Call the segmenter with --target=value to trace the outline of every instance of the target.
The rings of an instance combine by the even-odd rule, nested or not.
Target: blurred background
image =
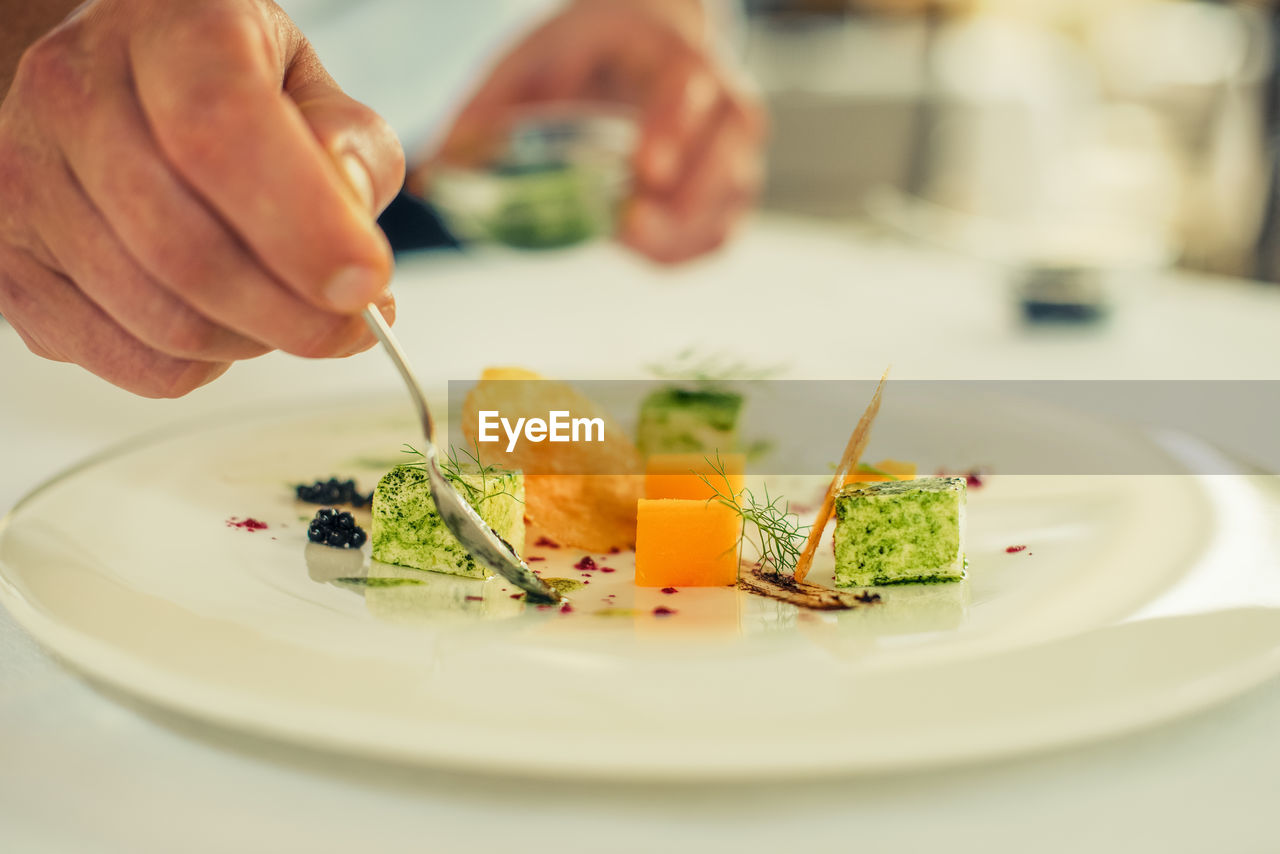
[[[1280,277],[1280,231],[1273,193],[1278,107],[1275,44],[1280,19],[1273,2],[1179,0],[702,0],[710,8],[728,60],[739,63],[764,96],[772,118],[764,208],[840,221],[1032,270],[1046,268],[1147,269],[1171,266],[1274,281]],[[461,4],[375,0],[359,5],[333,0],[285,0],[343,86],[390,117],[411,150],[420,151],[504,47],[556,7],[550,0],[498,0]],[[391,6],[403,24],[391,32],[366,10]],[[352,46],[363,41],[381,43],[378,62]],[[327,11],[344,17],[314,30],[307,23]]]
[[[1173,264],[1215,273],[1277,279],[1277,242],[1273,192],[1276,124],[1275,4],[1225,3],[1189,0],[751,0],[742,56],[767,99],[774,120],[766,207],[868,223],[969,253],[1018,262],[1123,267]]]

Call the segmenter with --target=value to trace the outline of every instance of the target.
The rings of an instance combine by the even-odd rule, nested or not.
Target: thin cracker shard
[[[857,465],[870,437],[871,426],[879,412],[882,393],[889,371],[886,369],[867,408],[853,431],[832,481],[826,492],[817,516],[812,524],[806,544],[795,566],[794,577],[797,582],[803,582],[809,571],[824,530],[832,515],[835,495],[843,485],[846,477]]]

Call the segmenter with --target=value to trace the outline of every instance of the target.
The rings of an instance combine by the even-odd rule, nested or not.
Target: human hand
[[[437,153],[412,175],[409,186],[422,193],[429,185],[432,169],[437,162],[463,162],[509,125],[513,113],[530,104],[559,101],[607,101],[632,105],[640,111],[641,135],[634,161],[635,189],[622,218],[619,237],[624,244],[661,263],[678,263],[720,247],[755,198],[762,178],[761,150],[765,123],[762,108],[732,82],[704,45],[699,4],[682,0],[579,0],[528,36],[497,65],[457,118]]]
[[[231,363],[277,349],[307,357],[345,356],[375,343],[357,313],[371,300],[393,313],[394,303],[386,289],[392,266],[389,248],[372,218],[397,192],[403,176],[403,155],[393,133],[379,117],[341,92],[293,23],[269,0],[207,0],[198,4],[149,0],[94,0],[28,49],[0,109],[0,309],[34,353],[78,364],[113,383],[145,397],[177,397],[221,375]]]

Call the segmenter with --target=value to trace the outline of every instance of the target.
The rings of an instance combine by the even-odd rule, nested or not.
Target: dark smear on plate
[[[817,610],[846,610],[881,602],[879,593],[866,592],[854,593],[840,591],[805,582],[798,582],[791,576],[755,568],[739,578],[738,588],[750,593],[780,600],[802,607]]]

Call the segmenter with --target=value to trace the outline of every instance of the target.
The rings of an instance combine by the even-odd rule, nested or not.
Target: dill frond
[[[766,485],[761,499],[747,488],[735,492],[725,470],[724,464],[717,453],[714,463],[710,458],[705,458],[715,475],[699,474],[700,479],[712,489],[715,495],[707,500],[717,502],[737,513],[741,520],[739,550],[745,543],[755,547],[759,567],[778,573],[793,572],[809,531],[809,526],[800,524],[798,516],[790,512],[789,502],[780,496],[771,496]]]
[[[461,452],[464,458],[460,458],[457,450],[451,444],[440,464],[440,469],[445,477],[474,508],[486,501],[501,495],[508,495],[523,505],[524,501],[509,490],[505,482],[501,483],[501,488],[493,492],[489,492],[490,481],[504,481],[513,471],[494,465],[485,465],[480,461],[478,443],[474,443],[474,453],[464,448]],[[420,458],[406,465],[425,467],[425,454],[406,443],[402,448],[402,452]],[[476,485],[464,475],[479,475],[480,485]]]

